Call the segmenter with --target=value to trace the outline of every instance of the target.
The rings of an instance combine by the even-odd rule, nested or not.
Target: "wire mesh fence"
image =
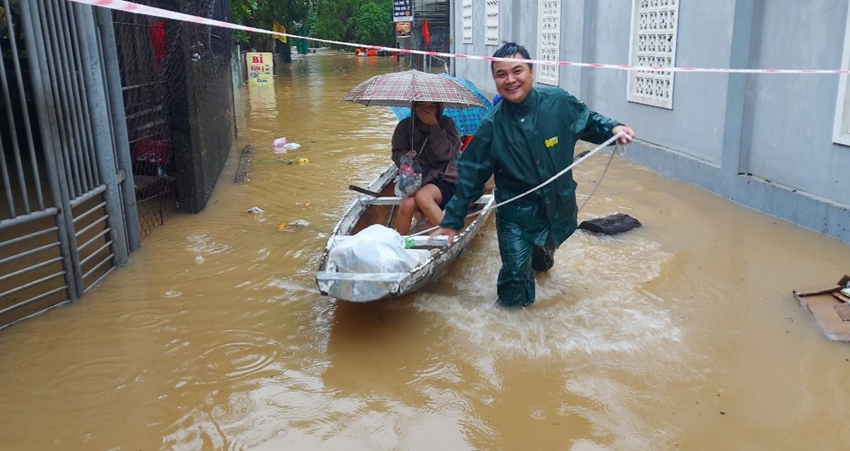
[[[113,21],[121,75],[129,143],[133,161],[133,175],[142,239],[162,225],[179,210],[181,196],[186,204],[191,204],[197,185],[192,182],[181,186],[180,177],[192,178],[191,169],[179,163],[192,148],[198,149],[198,142],[192,142],[188,123],[193,100],[208,100],[220,96],[215,83],[208,83],[210,77],[203,74],[204,61],[225,60],[229,66],[216,69],[229,76],[231,37],[230,30],[115,11]],[[173,1],[139,0],[141,4],[219,20],[228,20],[228,0],[201,0]],[[183,210],[195,211],[199,209],[189,206]],[[202,141],[204,137],[195,137],[194,141]]]
[[[425,50],[450,53],[449,2],[446,0],[415,0],[414,5],[415,16],[413,37],[415,41],[414,48],[421,50]],[[415,55],[412,59],[413,66],[418,69],[430,72],[446,72],[450,63],[447,59],[428,55]],[[428,42],[424,42],[427,34]]]
[[[129,143],[133,164],[133,181],[139,213],[140,231],[143,238],[165,223],[176,209],[176,194],[173,176],[172,139],[167,117],[167,79],[164,73],[166,51],[166,29],[164,21],[151,17],[116,11],[112,15],[121,76]],[[147,0],[143,0],[139,3],[160,7],[165,5]]]

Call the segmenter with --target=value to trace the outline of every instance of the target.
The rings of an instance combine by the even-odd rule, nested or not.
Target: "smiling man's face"
[[[513,103],[518,103],[522,102],[531,90],[533,83],[533,71],[527,63],[516,62],[494,61],[492,73],[498,93],[506,100]],[[518,53],[509,58],[524,59],[522,55]]]

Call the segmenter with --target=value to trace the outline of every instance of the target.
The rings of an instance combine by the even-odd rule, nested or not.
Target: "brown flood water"
[[[386,58],[371,62],[342,55],[312,55],[280,70],[273,91],[241,90],[238,148],[250,143],[255,149],[249,185],[233,184],[238,155],[236,150],[205,212],[176,217],[144,241],[144,249],[80,302],[0,331],[0,450],[313,450],[785,450],[850,450],[850,348],[827,340],[791,296],[791,289],[833,283],[850,270],[850,245],[748,210],[687,184],[662,178],[618,156],[581,218],[624,212],[638,218],[646,226],[624,235],[602,238],[579,232],[558,251],[556,267],[539,281],[537,304],[527,310],[504,310],[493,305],[499,260],[492,221],[440,283],[408,298],[356,305],[320,297],[312,278],[328,234],[353,194],[346,186],[366,183],[387,165],[394,117],[390,110],[337,102],[346,91],[369,75],[394,69]],[[605,165],[604,153],[576,169],[580,193],[587,193]],[[269,143],[282,135],[302,146],[286,155],[275,154]],[[279,224],[301,219],[311,224],[278,232]],[[288,164],[296,158],[309,158],[308,165]],[[247,213],[255,205],[265,213]]]

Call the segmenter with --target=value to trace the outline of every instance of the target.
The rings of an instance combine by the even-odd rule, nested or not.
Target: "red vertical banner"
[[[149,32],[151,44],[153,48],[155,60],[157,64],[161,64],[165,58],[166,54],[165,26],[163,21],[158,21],[149,27]]]
[[[428,49],[429,51],[430,39],[430,32],[426,18],[424,18],[422,24],[422,36],[424,45],[427,51]]]

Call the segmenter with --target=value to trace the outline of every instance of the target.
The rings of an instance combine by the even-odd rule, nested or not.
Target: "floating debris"
[[[309,227],[311,223],[303,219],[299,219],[289,222],[285,222],[280,224],[277,229],[280,232],[290,232],[294,231],[294,228],[305,227]]]
[[[610,215],[605,217],[584,221],[577,227],[593,233],[598,233],[610,235],[626,232],[634,228],[643,226],[637,219],[636,219],[627,214],[617,213],[619,214]]]
[[[240,158],[240,162],[235,178],[235,184],[244,184],[248,182],[248,173],[251,161],[252,153],[252,148],[249,144],[243,148]]]
[[[300,146],[300,144],[294,143],[288,143],[283,146],[274,148],[274,152],[278,154],[286,154],[288,151],[298,149]]]

